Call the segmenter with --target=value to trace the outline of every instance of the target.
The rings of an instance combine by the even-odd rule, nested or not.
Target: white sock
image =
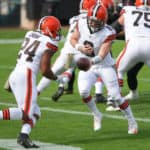
[[[50,85],[51,80],[45,77],[42,77],[42,78],[38,84],[37,89],[38,92],[41,92]]]
[[[22,120],[23,113],[21,109],[19,108],[7,108],[9,109],[5,109],[1,111],[0,112],[0,119],[3,120],[3,119],[6,120]]]
[[[0,112],[0,120],[4,119],[3,118],[3,114],[1,110]]]
[[[25,123],[26,124],[23,124],[21,131],[21,133],[24,133],[29,135],[31,131],[31,126],[29,124]]]
[[[122,111],[127,119],[129,123],[130,122],[136,122],[134,117],[130,106],[129,105],[126,109],[122,110]]]
[[[23,113],[22,109],[18,108],[9,108],[10,114],[10,120],[22,120]]]
[[[98,81],[95,83],[95,93],[98,94],[102,94],[103,90],[103,83]]]
[[[89,108],[94,115],[100,115],[101,114],[96,105],[93,99],[92,99],[87,103],[86,103]]]

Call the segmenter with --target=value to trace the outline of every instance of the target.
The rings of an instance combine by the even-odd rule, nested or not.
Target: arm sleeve
[[[123,30],[123,26],[121,25],[119,25],[121,24],[117,21],[113,22],[111,25],[116,31],[116,33],[118,33]]]

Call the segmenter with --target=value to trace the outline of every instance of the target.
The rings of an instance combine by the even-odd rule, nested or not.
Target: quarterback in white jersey
[[[79,91],[84,103],[87,104],[87,105],[92,112],[94,116],[94,130],[96,131],[100,129],[101,127],[101,122],[102,116],[98,109],[97,108],[95,103],[92,98],[91,93],[91,89],[94,84],[99,76],[101,77],[108,91],[108,95],[113,99],[115,104],[117,103],[122,111],[126,117],[128,121],[128,134],[137,134],[137,124],[135,120],[130,107],[127,101],[126,102],[122,96],[121,97],[116,71],[113,66],[114,66],[114,61],[110,54],[110,51],[112,42],[115,38],[115,32],[110,26],[106,25],[107,17],[107,12],[106,8],[102,5],[94,5],[88,12],[87,18],[85,19],[79,20],[76,28],[73,33],[71,37],[71,43],[76,49],[78,51],[82,52],[85,56],[88,55],[94,56],[91,59],[91,64],[92,62],[91,68],[87,71],[80,71],[78,77],[78,87]],[[85,41],[91,44],[91,46],[87,47],[84,43],[86,42]]]
[[[29,137],[31,130],[35,125],[37,120],[40,116],[41,112],[39,107],[37,103],[37,92],[36,83],[37,73],[41,70],[42,75],[45,76],[50,79],[54,80],[58,79],[58,77],[54,75],[51,69],[50,68],[50,62],[51,58],[57,50],[58,48],[59,34],[61,27],[61,25],[59,21],[56,17],[52,16],[46,16],[41,19],[39,24],[38,31],[28,31],[25,36],[24,41],[18,55],[17,63],[14,69],[10,75],[8,80],[10,85],[10,87],[16,99],[18,107],[16,108],[10,108],[0,111],[0,119],[5,120],[22,120],[23,122],[22,128],[20,133],[17,139],[18,144],[19,144],[26,148],[37,148],[38,146],[33,143],[32,142]]]
[[[125,72],[126,72],[135,65],[140,62],[143,62],[149,66],[150,66],[150,52],[149,54],[150,46],[149,42],[150,40],[150,2],[146,0],[140,0],[142,1],[136,0],[136,6],[127,6],[123,8],[123,13],[117,21],[116,24],[121,25],[124,27],[125,36],[126,40],[126,45],[122,52],[119,55],[117,59],[117,64],[118,76],[121,83],[123,84],[123,77]]]

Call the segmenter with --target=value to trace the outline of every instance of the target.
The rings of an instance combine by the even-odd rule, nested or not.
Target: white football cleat
[[[109,111],[120,111],[120,107],[118,105],[116,101],[112,100],[112,98],[110,97],[108,97],[107,102],[107,108],[104,110]]]
[[[112,105],[109,105],[106,109],[106,111],[120,111],[120,108]]]
[[[128,129],[128,134],[138,134],[138,126],[136,122],[131,122],[130,124],[129,122]]]
[[[101,129],[101,127],[102,115],[100,114],[98,115],[94,115],[94,131],[97,131]]]
[[[139,97],[138,91],[134,90],[135,91],[131,90],[124,98],[126,100],[137,100]]]

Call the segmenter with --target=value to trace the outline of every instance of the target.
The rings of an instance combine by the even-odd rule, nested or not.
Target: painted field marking
[[[77,147],[62,145],[50,143],[38,142],[40,141],[35,141],[37,145],[38,145],[41,147],[36,150],[81,150],[81,148]],[[17,143],[16,139],[0,139],[0,148],[4,148],[8,150],[27,150],[18,144]],[[35,148],[30,148],[30,150],[35,150]]]
[[[92,116],[92,113],[88,112],[84,112],[71,110],[58,109],[49,107],[40,107],[41,110],[46,111],[54,112],[63,113],[71,114],[75,115],[79,115]],[[127,119],[123,116],[117,115],[112,115],[104,113],[103,112],[103,117],[114,119],[126,120]],[[138,121],[141,122],[150,123],[150,119],[146,118],[134,118]],[[16,105],[17,104],[6,103],[0,102],[0,105],[6,106],[10,106],[15,107]]]
[[[23,39],[0,39],[0,44],[17,44],[23,42]]]
[[[20,38],[18,39],[0,39],[0,44],[18,44],[22,43],[24,39]],[[63,42],[64,43],[66,39],[64,36],[62,36],[60,42]]]

